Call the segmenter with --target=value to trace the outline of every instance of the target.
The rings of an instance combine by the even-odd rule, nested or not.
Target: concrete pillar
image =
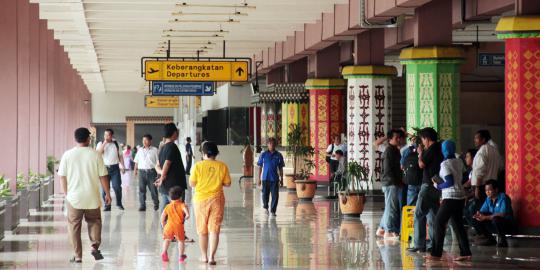
[[[395,67],[387,66],[348,66],[343,69],[343,75],[347,82],[347,112],[346,116],[347,126],[347,153],[348,161],[355,161],[369,170],[370,174],[370,179],[379,180],[382,166],[382,153],[373,148],[373,142],[378,138],[383,137],[391,127],[391,95],[392,79],[397,73]]]
[[[310,141],[311,145],[315,150],[314,162],[315,168],[311,179],[320,182],[329,182],[330,174],[329,167],[325,160],[326,154],[326,149],[334,136],[339,135],[345,132],[344,115],[344,98],[346,85],[346,81],[341,79],[307,79],[305,86],[309,92],[310,104],[309,118],[310,124]]]
[[[540,140],[536,135],[540,130],[540,69],[540,16],[528,16],[502,17],[496,28],[499,38],[505,40],[505,105],[506,117],[505,121],[506,161],[506,192],[511,196],[514,212],[518,218],[520,226],[540,228],[540,222],[540,191],[537,187],[540,179],[540,152],[536,150],[540,148]],[[521,11],[526,13],[526,9]]]
[[[281,125],[281,129],[282,133],[281,138],[281,146],[288,146],[287,137],[290,130],[290,125],[294,124],[298,124],[307,130],[309,125],[309,103],[292,103],[282,102],[281,105],[282,118]],[[306,133],[305,140],[307,145],[309,138]]]
[[[17,0],[17,59],[17,64],[16,68],[17,72],[17,154],[17,172],[27,174],[29,170],[30,140],[30,90],[29,86],[30,82],[29,63],[30,65],[30,51],[29,2],[25,0]]]
[[[0,98],[0,112],[2,116],[0,119],[0,125],[2,129],[0,137],[3,143],[2,152],[0,156],[0,173],[13,180],[11,184],[13,190],[15,187],[15,180],[17,172],[17,90],[17,81],[17,1],[3,1],[0,10],[0,33],[2,33],[0,40],[0,58],[2,62],[0,74],[0,82],[2,82],[2,88],[7,90],[2,92],[2,98]]]
[[[307,61],[307,57],[305,57],[300,59],[285,66],[284,74],[285,76],[285,82],[290,83],[303,83],[307,80],[308,66]]]
[[[39,163],[40,159],[39,150],[40,136],[41,138],[40,127],[40,50],[40,37],[39,8],[38,4],[30,4],[30,11],[29,23],[30,27],[30,73],[30,99],[29,144],[30,153],[29,156],[29,168],[34,172],[40,172]]]
[[[126,144],[129,145],[134,146],[135,144],[135,124],[133,120],[127,120],[126,123]],[[178,140],[182,141],[182,137]]]
[[[55,68],[58,63],[56,55],[57,55],[57,49],[54,41],[53,34],[52,30],[47,30],[47,51],[47,102],[47,146],[47,156],[55,156],[54,149],[58,138],[56,137],[55,132],[55,83],[56,85]]]
[[[44,20],[39,20],[39,124],[39,173],[46,173],[47,151],[47,146],[48,142],[47,137],[48,125],[50,124],[48,121],[48,91],[48,63],[47,65],[48,57],[48,37],[47,22]]]
[[[416,9],[416,18],[414,28],[414,43],[415,47],[402,50],[400,57],[402,64],[406,65],[407,131],[412,133],[414,128],[432,127],[438,131],[441,139],[452,139],[459,143],[458,124],[458,106],[459,102],[460,74],[459,67],[463,53],[459,48],[451,47],[452,37],[452,1],[434,0]]]

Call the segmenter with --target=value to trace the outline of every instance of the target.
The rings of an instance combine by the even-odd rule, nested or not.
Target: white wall
[[[144,105],[144,93],[126,92],[108,92],[104,93],[92,93],[92,122],[97,123],[125,123],[125,116],[174,116],[174,109],[152,108],[146,108]]]
[[[201,102],[201,111],[205,111],[225,108],[228,107],[246,107],[250,106],[251,100],[251,89],[249,83],[241,86],[234,86],[227,84],[218,88],[214,96],[206,97],[202,97]]]

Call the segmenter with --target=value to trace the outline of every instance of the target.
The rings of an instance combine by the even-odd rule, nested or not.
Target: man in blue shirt
[[[269,138],[267,144],[268,150],[261,153],[257,165],[258,167],[262,167],[258,185],[262,187],[262,193],[263,207],[265,210],[266,214],[269,214],[268,209],[268,205],[270,194],[272,195],[271,210],[272,216],[276,216],[276,212],[279,195],[279,188],[282,183],[283,167],[285,166],[283,157],[281,153],[275,149],[276,145],[276,140],[273,138]]]
[[[493,245],[497,244],[497,247],[507,247],[508,245],[506,238],[506,234],[511,234],[515,229],[513,217],[513,212],[510,198],[505,194],[499,192],[497,180],[488,180],[485,184],[485,189],[487,197],[480,210],[473,217],[473,225],[478,232],[480,232],[483,239],[479,239],[477,243],[479,245]],[[492,233],[496,233],[499,237],[499,241],[498,243],[492,235]]]

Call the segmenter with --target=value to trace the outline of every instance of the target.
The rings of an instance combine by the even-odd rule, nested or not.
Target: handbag
[[[330,155],[327,155],[325,159],[327,163],[330,163],[331,161],[331,154],[333,153],[334,149],[334,145],[332,142],[332,147],[330,153],[329,151]]]

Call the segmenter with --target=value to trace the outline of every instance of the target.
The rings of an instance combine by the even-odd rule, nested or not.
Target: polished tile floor
[[[157,213],[153,211],[137,212],[137,181],[126,175],[124,181],[125,212],[114,208],[112,212],[104,213],[103,242],[101,249],[106,259],[96,263],[86,249],[82,265],[74,265],[67,262],[72,253],[68,243],[66,223],[63,208],[63,197],[57,196],[43,209],[32,214],[29,221],[21,224],[16,234],[7,236],[2,242],[4,251],[0,253],[0,269],[193,269],[405,269],[540,269],[540,248],[538,244],[526,245],[510,242],[513,247],[498,250],[494,247],[472,247],[474,258],[472,262],[458,263],[446,261],[426,265],[422,257],[404,253],[407,244],[394,241],[377,240],[374,234],[380,218],[382,205],[369,203],[361,219],[351,220],[340,218],[336,202],[317,199],[312,203],[299,203],[295,195],[281,191],[277,219],[268,218],[261,210],[260,192],[253,188],[251,181],[234,182],[233,186],[226,190],[226,211],[217,258],[217,266],[211,267],[198,262],[199,252],[197,243],[187,245],[188,261],[182,265],[177,262],[178,255],[174,246],[170,248],[171,263],[162,263],[160,259],[161,231]],[[187,234],[197,239],[194,228],[194,220],[188,220],[186,227]],[[445,248],[451,253],[457,253],[457,247],[450,240]],[[83,246],[89,246],[88,241],[83,224]]]

